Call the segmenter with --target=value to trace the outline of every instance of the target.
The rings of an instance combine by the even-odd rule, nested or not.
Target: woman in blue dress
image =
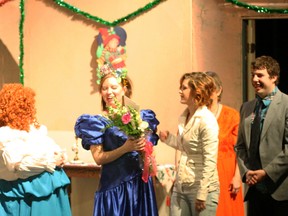
[[[71,216],[70,206],[67,191],[67,187],[70,183],[69,179],[61,167],[66,159],[65,155],[61,149],[47,134],[47,128],[43,125],[39,125],[36,120],[35,98],[35,94],[33,90],[20,84],[5,84],[0,92],[0,216]]]
[[[153,216],[158,215],[155,193],[151,176],[148,179],[147,183],[142,180],[141,160],[138,152],[143,151],[146,143],[145,138],[134,139],[128,138],[126,134],[118,128],[114,126],[109,128],[111,121],[106,117],[107,111],[107,106],[111,107],[115,106],[115,98],[121,102],[123,95],[130,97],[132,93],[131,82],[127,77],[121,77],[119,82],[119,78],[115,72],[107,71],[109,72],[101,74],[101,79],[99,89],[102,99],[103,114],[97,115],[91,115],[85,114],[80,116],[77,120],[75,126],[75,130],[76,136],[82,139],[82,145],[85,150],[90,150],[94,159],[97,164],[102,166],[101,176],[99,186],[94,198],[94,216]],[[158,136],[156,133],[157,126],[159,123],[156,118],[155,113],[151,110],[141,110],[141,119],[149,123],[149,126],[152,131],[146,139],[155,145],[157,144]]]

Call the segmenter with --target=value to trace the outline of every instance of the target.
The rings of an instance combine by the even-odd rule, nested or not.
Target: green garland
[[[85,17],[94,21],[98,23],[100,23],[106,26],[110,26],[113,27],[128,21],[145,12],[156,6],[164,0],[154,0],[143,7],[127,15],[112,22],[107,21],[99,17],[95,16],[94,16],[75,7],[69,4],[62,0],[52,0],[55,2],[60,6],[64,7],[78,14],[85,16]]]
[[[143,7],[123,17],[112,22],[107,21],[99,17],[94,16],[75,7],[69,4],[62,0],[52,0],[60,6],[68,9],[72,11],[96,22],[104,25],[113,27],[131,20],[143,13],[146,12],[156,6],[160,3],[166,0],[154,0]],[[23,40],[24,36],[23,31],[25,16],[25,12],[24,8],[25,4],[25,0],[20,0],[20,19],[19,28],[20,46],[19,44],[20,52],[19,59],[20,77],[20,81],[24,86],[24,72],[23,68],[24,50],[24,45]],[[240,2],[236,0],[226,0],[226,1],[238,6],[243,7],[250,10],[253,10],[259,13],[275,13],[288,14],[288,8],[286,9],[267,8],[248,4],[243,2]]]
[[[55,2],[60,6],[64,7],[76,13],[84,16],[87,18],[104,25],[113,27],[123,23],[131,20],[143,13],[146,12],[156,6],[160,3],[166,0],[154,0],[143,7],[123,17],[112,22],[106,21],[100,17],[94,16],[75,7],[69,4],[62,0],[52,0]],[[25,17],[24,7],[25,5],[25,0],[20,0],[20,7],[19,5],[21,17],[20,18],[19,28],[20,48],[19,64],[20,74],[20,81],[24,86],[24,72],[23,68],[24,50],[23,38],[24,38],[23,30]]]
[[[20,16],[19,31],[19,35],[20,41],[19,45],[20,51],[19,61],[20,77],[20,82],[23,86],[24,84],[24,73],[23,66],[24,48],[23,40],[24,36],[23,31],[25,17],[24,8],[25,0],[20,0],[20,7],[19,5],[20,11]]]
[[[243,2],[240,2],[236,0],[226,0],[226,2],[229,2],[235,5],[246,8],[246,9],[253,10],[259,13],[274,13],[287,14],[288,12],[288,8],[285,9],[269,8],[262,7],[248,4]]]

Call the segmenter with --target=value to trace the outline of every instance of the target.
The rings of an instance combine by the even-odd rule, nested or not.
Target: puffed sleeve
[[[74,130],[77,137],[81,138],[83,148],[87,150],[90,150],[90,145],[95,145],[102,144],[104,139],[103,137],[105,130],[105,129],[109,123],[109,120],[104,117],[100,115],[92,116],[94,115],[82,114],[77,120],[75,124]]]
[[[157,126],[159,125],[159,121],[157,120],[156,115],[152,110],[147,109],[145,110],[141,110],[141,112],[140,112],[142,120],[148,122],[149,126],[149,127],[152,131],[153,132],[149,134],[147,138],[153,145],[157,145],[158,139],[159,141],[159,136],[156,134],[157,130]]]

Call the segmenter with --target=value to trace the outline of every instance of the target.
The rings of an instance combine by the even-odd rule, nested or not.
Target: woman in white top
[[[219,130],[216,118],[207,108],[211,102],[211,95],[216,89],[215,84],[212,78],[202,72],[185,73],[180,80],[180,103],[188,105],[179,118],[178,133],[177,137],[166,131],[160,131],[160,137],[161,141],[180,151],[181,155],[178,165],[175,183],[173,189],[171,200],[171,215],[214,216],[216,212],[219,194],[219,184],[217,168],[218,138],[218,132]]]

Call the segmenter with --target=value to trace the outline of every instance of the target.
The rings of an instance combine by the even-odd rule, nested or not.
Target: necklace
[[[215,112],[212,113],[216,116],[219,110],[219,103],[217,103],[217,108]]]
[[[213,112],[213,113],[216,118],[217,120],[219,116],[222,108],[222,105],[218,103],[217,102],[217,107],[216,112]]]

